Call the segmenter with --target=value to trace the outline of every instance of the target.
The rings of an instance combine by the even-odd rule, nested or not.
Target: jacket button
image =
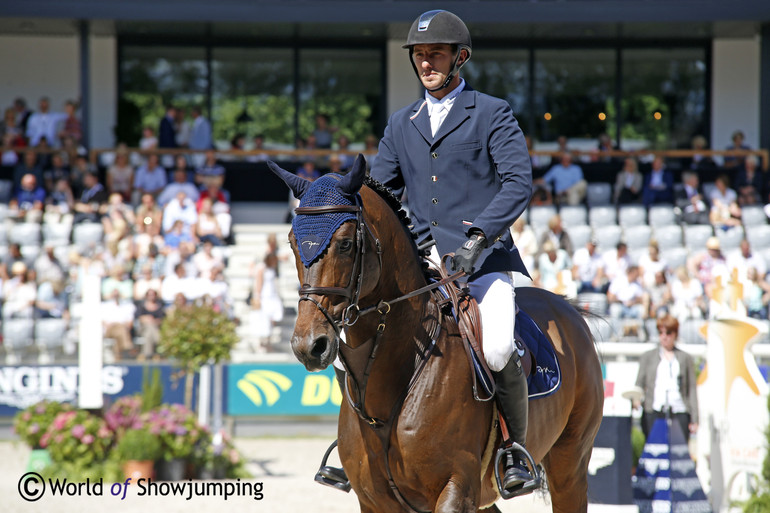
[[[438,199],[436,198],[432,198],[432,202],[433,204],[437,204],[438,203]]]
[[[433,153],[432,151],[431,156],[433,159],[437,159],[438,157],[438,153],[434,152]]]
[[[438,222],[437,221],[433,221],[432,220],[431,225],[435,227],[436,226],[438,226]]]

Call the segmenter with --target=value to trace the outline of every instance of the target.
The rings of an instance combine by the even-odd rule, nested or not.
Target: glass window
[[[212,51],[212,115],[214,139],[225,146],[239,135],[249,141],[257,134],[263,134],[267,144],[291,145],[294,141],[294,127],[295,107],[294,103],[293,54],[292,49],[260,48],[217,48]]]
[[[196,104],[205,104],[207,80],[205,53],[203,48],[187,47],[136,46],[124,46],[121,63],[121,96],[118,109],[118,126],[116,130],[116,138],[118,142],[124,142],[132,146],[137,146],[143,126],[152,128],[156,133],[161,119],[165,112],[165,105],[171,103],[186,110]]]
[[[602,133],[607,131],[613,108],[616,79],[615,50],[581,49],[549,49],[535,51],[535,99],[534,104],[536,125],[534,129],[534,138],[540,141],[553,141],[562,135],[572,139],[595,139]]]
[[[510,104],[514,114],[525,133],[529,133],[530,116],[529,101],[529,65],[528,50],[491,50],[483,49],[475,52],[470,60],[462,69],[461,75],[474,89],[493,96],[504,99]]]
[[[331,128],[337,128],[336,136],[344,135],[354,144],[363,142],[368,134],[376,133],[380,122],[383,78],[381,70],[383,57],[379,49],[307,49],[300,52],[299,136],[306,138],[315,130],[317,114],[327,115]]]
[[[706,59],[705,50],[701,48],[685,48],[681,49],[623,49],[622,114],[621,137],[622,147],[634,147],[646,142],[659,149],[688,147],[693,135],[708,135],[710,131],[706,117]]]

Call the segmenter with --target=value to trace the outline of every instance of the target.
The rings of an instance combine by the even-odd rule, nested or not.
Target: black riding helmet
[[[470,34],[464,22],[457,16],[450,12],[442,10],[432,10],[422,14],[414,21],[409,31],[406,43],[403,48],[409,48],[409,60],[419,79],[420,72],[413,60],[413,47],[417,44],[448,44],[456,46],[456,57],[444,85],[429,91],[433,92],[447,87],[459,70],[471,57],[472,46]],[[463,48],[467,50],[467,59],[458,66],[458,61]]]

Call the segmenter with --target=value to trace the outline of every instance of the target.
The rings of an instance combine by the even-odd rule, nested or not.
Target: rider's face
[[[413,56],[414,62],[418,70],[420,79],[424,87],[429,90],[437,88],[443,85],[452,67],[455,55],[453,46],[446,44],[419,44],[413,46]]]

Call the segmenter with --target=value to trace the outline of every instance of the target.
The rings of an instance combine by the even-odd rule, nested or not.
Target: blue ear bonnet
[[[327,249],[334,233],[344,222],[356,219],[356,215],[351,213],[323,213],[325,214],[296,215],[292,222],[293,231],[298,245],[300,257],[304,265],[308,267]],[[360,204],[358,195],[353,197],[338,190],[337,185],[341,178],[339,174],[327,174],[314,181],[302,197],[299,207],[313,207],[337,205],[349,205]]]

